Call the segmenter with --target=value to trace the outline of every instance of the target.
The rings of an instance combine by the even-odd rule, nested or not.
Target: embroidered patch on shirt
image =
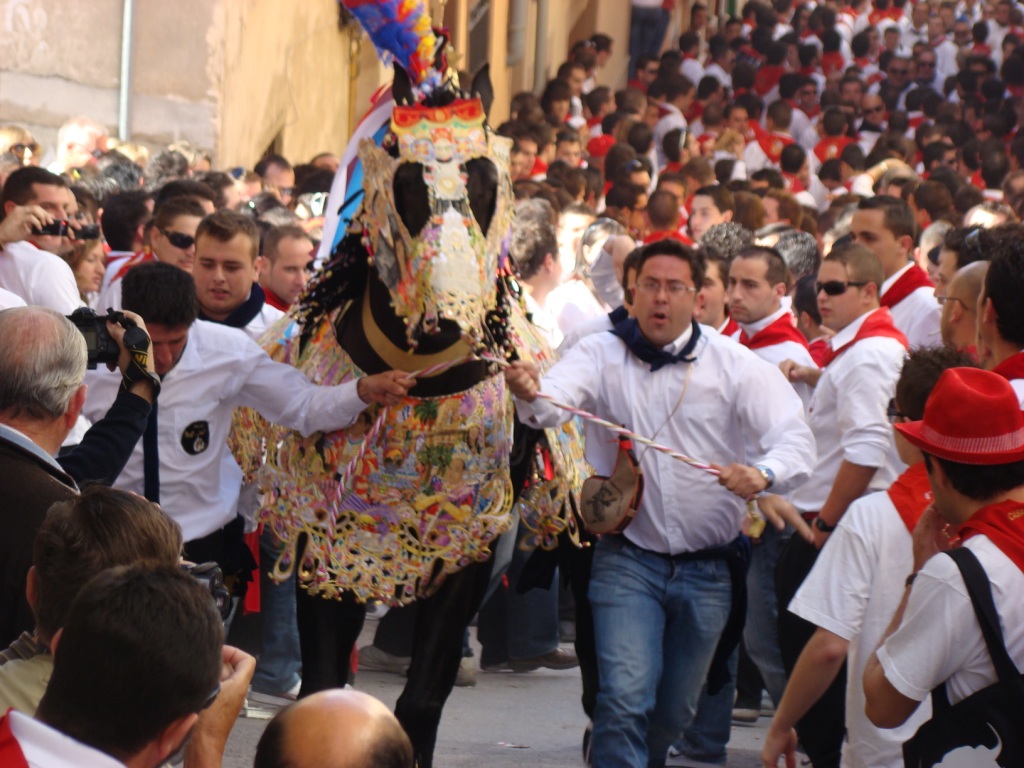
[[[181,438],[181,445],[186,452],[191,455],[196,455],[202,453],[209,447],[210,437],[210,431],[208,421],[197,421],[188,425],[183,432]]]

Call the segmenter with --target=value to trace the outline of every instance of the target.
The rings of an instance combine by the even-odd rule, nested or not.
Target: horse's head
[[[380,278],[390,292],[395,313],[405,319],[407,339],[414,347],[420,334],[435,332],[443,319],[457,323],[463,334],[475,339],[482,338],[485,316],[496,307],[495,281],[501,245],[510,224],[513,200],[509,165],[509,141],[492,134],[485,124],[491,86],[486,68],[474,79],[471,97],[451,86],[434,91],[424,103],[415,103],[406,77],[397,66],[394,90],[396,103],[391,124],[394,141],[389,151],[365,140],[359,149],[364,168],[365,194],[362,222],[364,239]]]

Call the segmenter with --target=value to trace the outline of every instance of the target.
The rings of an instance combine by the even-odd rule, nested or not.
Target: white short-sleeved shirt
[[[887,414],[888,402],[892,397],[907,352],[900,342],[892,338],[869,337],[849,346],[825,368],[812,396],[807,418],[816,438],[818,461],[810,480],[792,494],[790,501],[802,511],[820,511],[826,500],[843,460],[862,466],[878,468],[869,485],[868,492],[886,489],[905,468],[896,451]],[[851,341],[871,313],[867,313],[837,333],[831,341],[834,349]]]
[[[954,704],[996,681],[996,674],[959,569],[951,558],[940,553],[928,561],[915,580],[900,627],[885,642],[877,653],[886,678],[900,694],[916,701],[924,701],[935,687],[945,682],[950,701]],[[974,552],[988,576],[1008,653],[1020,670],[1024,667],[1024,572],[987,537],[977,534],[962,544]]]
[[[235,406],[251,406],[271,421],[307,434],[340,429],[350,425],[366,406],[357,395],[355,380],[332,388],[314,385],[297,369],[274,361],[241,330],[197,320],[191,328],[188,342],[177,365],[164,377],[158,404],[158,440],[160,463],[161,507],[181,525],[185,542],[197,539],[223,527],[235,517],[243,473],[226,445]],[[88,392],[84,411],[94,419],[102,417],[116,396],[122,376],[99,370],[87,373]],[[144,492],[143,443],[141,439],[114,486],[140,494]]]
[[[886,630],[903,596],[905,578],[914,569],[911,535],[886,491],[881,491],[858,499],[848,509],[789,606],[791,612],[849,642],[846,699],[846,719],[847,737],[843,746],[842,765],[848,768],[903,768],[902,746],[931,715],[930,701],[924,702],[903,726],[893,729],[878,729],[865,717],[865,699],[862,681],[864,668]]]
[[[67,315],[83,305],[74,274],[69,264],[58,256],[38,248],[27,240],[6,244],[0,251],[0,286],[20,297],[26,304],[47,307]]]
[[[560,401],[614,421],[698,460],[723,465],[760,463],[772,469],[780,486],[802,482],[814,458],[814,441],[805,421],[801,402],[779,370],[745,348],[702,326],[695,352],[696,362],[665,365],[654,373],[613,333],[600,333],[583,338],[541,380],[541,391]],[[656,451],[638,447],[637,454],[645,476],[645,491],[639,512],[624,535],[636,545],[657,552],[675,554],[723,545],[737,537],[745,510],[744,502],[718,484],[717,478]],[[518,413],[525,424],[548,427],[568,421],[572,414],[540,398],[531,403],[515,400]],[[692,326],[668,348],[680,352],[690,338]]]

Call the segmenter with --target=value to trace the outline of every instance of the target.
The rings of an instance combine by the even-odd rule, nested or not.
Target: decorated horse
[[[575,424],[543,433],[514,427],[514,410],[501,373],[501,362],[520,357],[548,367],[555,355],[526,318],[504,247],[514,213],[508,141],[492,133],[485,120],[492,96],[486,67],[465,92],[443,65],[444,37],[424,36],[422,16],[414,23],[433,53],[433,67],[396,55],[391,118],[380,145],[368,138],[359,143],[362,191],[345,190],[344,201],[360,200],[324,267],[295,309],[267,332],[262,342],[273,358],[296,366],[318,384],[333,384],[392,369],[415,375],[416,383],[397,407],[370,406],[350,429],[307,437],[267,424],[251,411],[239,412],[234,436],[236,453],[261,492],[260,520],[284,543],[278,562],[262,565],[280,579],[297,574],[297,611],[303,667],[302,695],[346,683],[351,653],[362,627],[367,599],[397,606],[420,600],[408,681],[395,712],[413,742],[418,766],[430,767],[443,704],[452,689],[461,658],[463,632],[483,599],[491,573],[491,547],[518,514],[531,533],[528,544],[546,549],[576,534],[573,501],[586,472],[582,440]]]

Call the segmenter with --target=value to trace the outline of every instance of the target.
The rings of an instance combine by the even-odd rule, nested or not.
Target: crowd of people
[[[761,757],[767,767],[802,751],[814,766],[894,766],[935,746],[932,692],[941,689],[953,710],[997,680],[993,640],[975,617],[976,560],[988,582],[1010,660],[1024,664],[1020,595],[1024,583],[1024,149],[1024,12],[1011,0],[859,0],[848,5],[747,1],[738,17],[714,18],[697,2],[678,40],[664,39],[673,2],[633,0],[629,41],[599,33],[577,42],[541,94],[517,93],[496,133],[508,139],[516,212],[507,247],[527,316],[562,357],[549,371],[515,361],[504,374],[522,424],[551,428],[573,415],[538,393],[617,423],[710,466],[707,473],[643,447],[631,459],[644,480],[634,519],[622,533],[599,536],[587,559],[589,588],[575,595],[576,627],[565,627],[569,596],[557,586],[518,591],[529,548],[508,546],[480,618],[481,668],[493,672],[581,666],[587,716],[583,759],[594,766],[725,765],[731,724],[759,719],[765,691],[775,710]],[[242,405],[307,436],[350,427],[371,403],[396,405],[415,382],[394,370],[327,387],[268,357],[256,341],[299,301],[315,268],[338,157],[325,152],[298,166],[273,153],[248,169],[212,170],[210,156],[181,143],[155,152],[112,141],[102,126],[84,116],[65,123],[50,157],[21,126],[0,126],[0,452],[4,458],[0,570],[0,708],[0,755],[5,765],[58,765],[42,757],[61,733],[64,764],[159,765],[185,747],[186,766],[216,766],[244,698],[282,707],[260,744],[256,766],[316,764],[326,749],[355,765],[412,765],[410,741],[383,705],[353,692],[303,692],[294,582],[277,583],[259,568],[262,631],[260,659],[224,644],[223,621],[204,583],[177,573],[179,560],[217,564],[237,596],[248,573],[279,556],[279,539],[253,522],[254,496],[228,446],[233,410]],[[388,612],[361,667],[404,673],[415,619],[404,608]],[[611,475],[626,448],[588,424],[585,453],[599,475]],[[599,84],[614,45],[629,45],[628,86],[617,90]],[[87,373],[99,328],[116,347]],[[473,685],[477,669],[467,649],[458,684]],[[952,748],[969,717],[942,726]]]

